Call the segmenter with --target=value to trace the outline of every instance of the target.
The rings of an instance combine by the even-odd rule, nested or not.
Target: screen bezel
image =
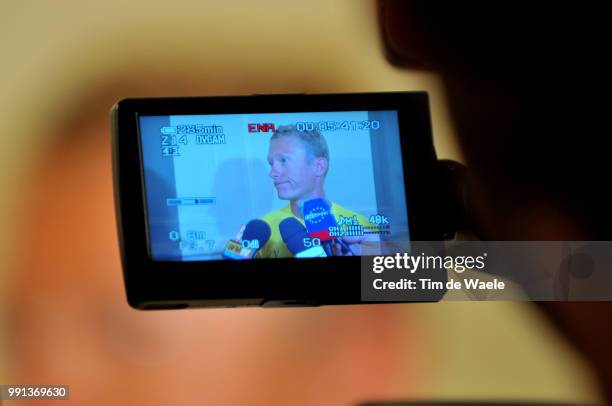
[[[139,130],[139,117],[180,115],[332,111],[397,110],[410,239],[416,241],[440,241],[444,237],[439,223],[436,157],[432,138],[428,96],[426,92],[391,92],[379,93],[299,95],[266,95],[207,97],[129,99],[120,100],[112,109],[113,159],[116,210],[124,278],[128,300],[131,306],[139,309],[256,305],[292,305],[345,304],[360,303],[360,257],[338,257],[318,259],[259,259],[248,261],[152,261],[149,252],[143,164]]]

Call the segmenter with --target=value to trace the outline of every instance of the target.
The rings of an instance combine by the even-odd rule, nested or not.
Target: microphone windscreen
[[[254,219],[249,222],[246,226],[243,233],[242,238],[243,241],[247,240],[252,242],[256,239],[258,241],[257,248],[258,249],[262,247],[267,243],[270,238],[271,234],[271,229],[269,225],[265,221],[258,219]]]
[[[285,218],[279,225],[279,229],[281,236],[289,251],[297,258],[308,258],[327,257],[326,253],[321,245],[313,245],[312,237],[310,238],[306,229],[299,221],[294,218]],[[307,247],[304,242],[310,242]]]
[[[279,229],[281,236],[285,244],[291,253],[295,255],[305,250],[304,239],[309,239],[308,233],[305,227],[297,220],[295,218],[289,217],[280,222]]]
[[[316,198],[304,202],[303,209],[304,220],[309,236],[313,238],[318,238],[322,241],[327,241],[336,238],[330,235],[330,227],[337,227],[337,223],[330,206],[323,198]]]

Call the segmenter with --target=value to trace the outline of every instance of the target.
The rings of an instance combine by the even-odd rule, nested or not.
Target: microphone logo
[[[321,223],[326,216],[329,216],[329,212],[324,207],[318,206],[316,206],[311,208],[310,212],[304,216],[304,220],[309,222],[313,224],[317,224]]]
[[[316,198],[304,202],[303,206],[304,220],[309,236],[313,238],[318,238],[324,242],[335,238],[330,235],[330,230],[337,226],[335,217],[329,204],[322,198]]]

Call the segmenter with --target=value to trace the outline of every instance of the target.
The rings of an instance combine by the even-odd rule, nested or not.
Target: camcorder
[[[126,99],[117,102],[111,111],[115,200],[124,279],[129,305],[139,309],[173,309],[196,307],[277,306],[307,306],[361,303],[360,270],[363,258],[410,253],[416,241],[442,241],[451,228],[445,207],[447,188],[433,145],[428,97],[426,92],[394,92],[386,93],[254,95],[248,96]]]

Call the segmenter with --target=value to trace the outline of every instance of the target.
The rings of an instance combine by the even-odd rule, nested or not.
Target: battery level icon
[[[164,135],[172,135],[177,134],[177,128],[174,126],[163,126],[160,131]]]

